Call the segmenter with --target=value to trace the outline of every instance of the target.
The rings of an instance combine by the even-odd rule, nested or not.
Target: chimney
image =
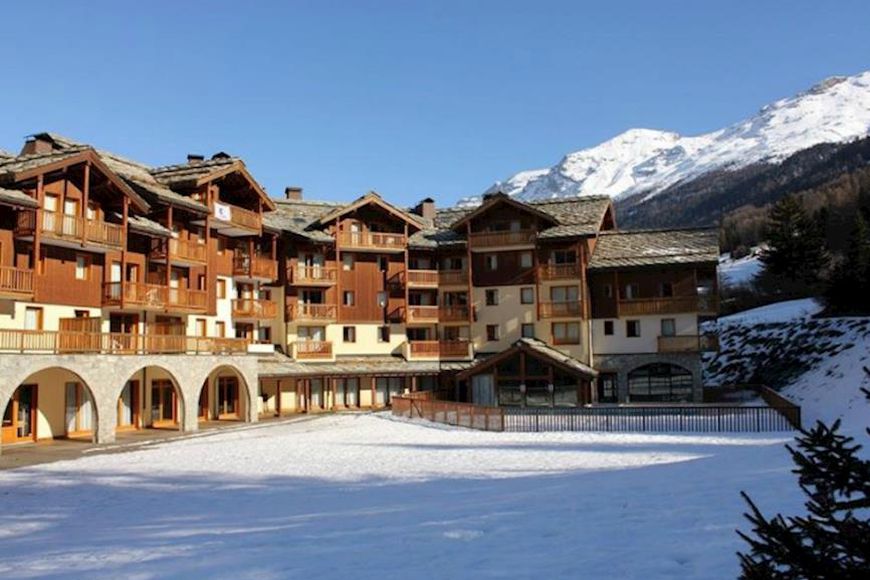
[[[435,201],[431,198],[427,197],[419,202],[417,206],[414,209],[414,213],[421,216],[426,219],[435,219],[436,213]]]
[[[205,161],[204,160],[204,156],[199,154],[195,154],[189,153],[187,156],[187,164],[191,165]]]
[[[22,149],[20,155],[41,154],[51,152],[53,149],[53,142],[47,134],[43,133],[29,136],[26,140]]]
[[[302,200],[303,194],[303,188],[296,186],[289,186],[285,188],[285,198],[288,200]]]

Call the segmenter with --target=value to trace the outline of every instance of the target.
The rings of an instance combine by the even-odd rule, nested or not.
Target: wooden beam
[[[468,316],[470,338],[474,338],[471,332],[474,320],[473,287],[472,263],[471,238],[471,225],[469,220],[466,224],[467,268],[467,281],[468,289],[467,294]]]
[[[124,282],[126,277],[127,263],[128,231],[129,203],[129,199],[125,196],[122,203],[122,212],[123,244],[121,252],[121,269],[120,276],[121,280],[120,297],[120,306],[123,310],[125,301]]]
[[[167,227],[170,231],[170,235],[167,239],[166,244],[166,271],[165,278],[166,286],[169,287],[171,283],[171,267],[170,244],[172,238],[173,224],[173,206],[169,205],[167,209]]]
[[[91,165],[89,161],[86,161],[84,165],[83,184],[83,196],[81,213],[82,221],[81,243],[84,248],[87,240],[88,218],[87,210],[89,202],[90,190],[90,171]]]
[[[410,306],[409,299],[409,247],[407,242],[408,236],[408,230],[409,230],[407,222],[404,225],[404,235],[405,239],[404,252],[404,270],[403,274],[404,278],[404,315],[406,325],[409,318],[409,310]],[[388,270],[389,268],[389,257],[388,259]],[[389,301],[389,297],[387,297],[387,304]]]
[[[41,173],[37,178],[37,184],[36,195],[38,206],[35,212],[35,217],[36,221],[34,231],[34,240],[33,244],[34,258],[33,268],[37,275],[43,274],[40,270],[41,264],[40,258],[41,250],[41,232],[43,221],[44,193],[44,179]]]

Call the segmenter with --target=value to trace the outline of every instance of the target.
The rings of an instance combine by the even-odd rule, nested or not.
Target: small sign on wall
[[[231,221],[231,209],[229,205],[218,203],[214,203],[214,217],[219,220],[224,221]]]

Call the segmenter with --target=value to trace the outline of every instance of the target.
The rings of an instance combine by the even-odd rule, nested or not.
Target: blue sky
[[[447,205],[517,171],[551,165],[567,152],[591,146],[634,126],[665,129],[691,134],[712,130],[750,115],[767,102],[793,94],[832,74],[854,74],[870,67],[870,2],[595,2],[327,2],[17,2],[4,6],[0,38],[3,74],[0,78],[0,148],[17,150],[26,134],[49,129],[153,165],[182,161],[188,152],[210,155],[219,149],[244,157],[250,169],[273,195],[281,195],[285,185],[302,185],[308,198],[349,200],[373,188],[395,202],[410,204],[428,195]]]

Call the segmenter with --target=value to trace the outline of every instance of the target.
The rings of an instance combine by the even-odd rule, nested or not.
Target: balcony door
[[[217,380],[217,389],[218,417],[222,419],[227,418],[238,418],[239,412],[239,385],[237,377],[219,377]]]
[[[36,440],[37,385],[21,385],[16,390],[7,405],[2,418],[2,444],[8,444]]]
[[[77,236],[78,234],[76,226],[77,220],[76,218],[79,214],[79,204],[78,200],[70,199],[65,199],[63,203],[63,218],[62,233],[66,236]]]
[[[151,384],[151,422],[154,427],[169,427],[176,426],[178,421],[178,413],[177,396],[172,382],[168,380],[153,380]]]
[[[66,402],[65,409],[65,424],[67,437],[75,437],[90,436],[93,431],[93,408],[89,390],[80,383],[76,382],[66,382],[65,387]]]
[[[325,341],[325,327],[321,326],[299,326],[297,333],[298,339],[301,341]]]
[[[300,301],[305,304],[321,304],[325,303],[324,296],[324,292],[321,290],[302,290],[300,297]]]
[[[56,231],[58,224],[59,216],[58,218],[59,198],[57,195],[49,194],[45,194],[43,201],[43,209],[45,210],[43,216],[43,229],[47,231]]]

